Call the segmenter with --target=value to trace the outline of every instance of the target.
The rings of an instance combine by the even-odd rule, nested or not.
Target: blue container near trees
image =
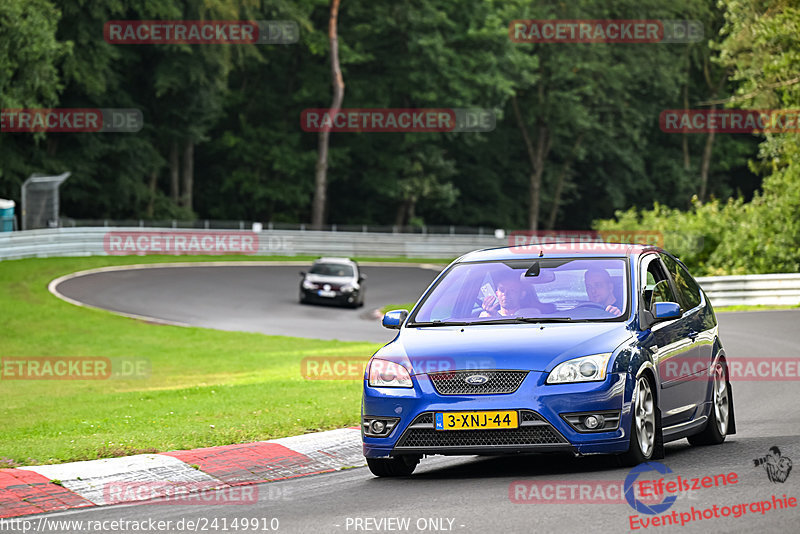
[[[12,200],[0,199],[0,232],[10,232],[14,230],[15,214],[15,202]]]

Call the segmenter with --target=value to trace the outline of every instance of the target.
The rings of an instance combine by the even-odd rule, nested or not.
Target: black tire
[[[618,456],[620,463],[624,466],[635,466],[654,459],[658,454],[659,446],[661,445],[660,418],[656,403],[656,399],[653,393],[653,385],[651,380],[646,374],[637,379],[637,384],[632,402],[630,432],[630,443],[628,451]],[[646,439],[642,441],[637,420],[637,415],[640,409],[640,387],[643,383],[647,385],[646,391],[650,396],[644,399],[645,412],[651,412],[652,422],[648,416],[642,419],[648,421],[644,426]],[[649,450],[642,450],[643,441],[650,442]]]
[[[411,475],[419,462],[419,457],[406,455],[387,458],[367,458],[368,467],[373,474],[378,477],[398,477]]]
[[[715,365],[714,378],[712,385],[712,404],[708,420],[703,430],[697,434],[688,437],[689,443],[694,446],[717,445],[724,442],[729,431],[732,411],[732,398],[728,376],[727,367],[722,361]],[[721,409],[718,405],[719,395],[724,394],[725,398],[724,424],[720,424],[717,412]],[[724,426],[724,431],[719,428]],[[716,390],[719,385],[720,391]],[[717,378],[721,379],[718,383]]]

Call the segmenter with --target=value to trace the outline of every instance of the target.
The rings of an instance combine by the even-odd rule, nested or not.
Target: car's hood
[[[586,355],[611,352],[632,336],[625,323],[616,322],[610,323],[596,323],[487,325],[459,327],[432,327],[404,328],[396,339],[378,351],[374,357],[390,360],[411,367],[413,374],[457,369],[515,369],[537,371],[550,371],[555,365],[569,359]]]

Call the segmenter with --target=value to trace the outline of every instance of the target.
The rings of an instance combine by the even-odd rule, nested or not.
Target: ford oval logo
[[[490,378],[485,375],[481,375],[473,375],[469,376],[464,379],[465,382],[471,385],[481,385],[486,383]]]

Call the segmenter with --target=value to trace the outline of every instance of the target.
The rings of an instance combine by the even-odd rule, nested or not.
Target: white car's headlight
[[[370,363],[369,376],[369,386],[374,387],[398,387],[411,388],[413,385],[408,370],[403,366],[399,364],[385,360],[373,358]]]
[[[317,284],[314,283],[307,280],[305,280],[302,282],[303,288],[308,289],[317,289]]]
[[[603,353],[571,359],[558,365],[550,372],[546,382],[548,384],[555,384],[581,382],[596,381],[603,381],[606,377],[606,369],[612,353]]]
[[[347,293],[352,292],[355,290],[355,286],[352,284],[345,284],[341,286],[341,290],[343,293]]]

